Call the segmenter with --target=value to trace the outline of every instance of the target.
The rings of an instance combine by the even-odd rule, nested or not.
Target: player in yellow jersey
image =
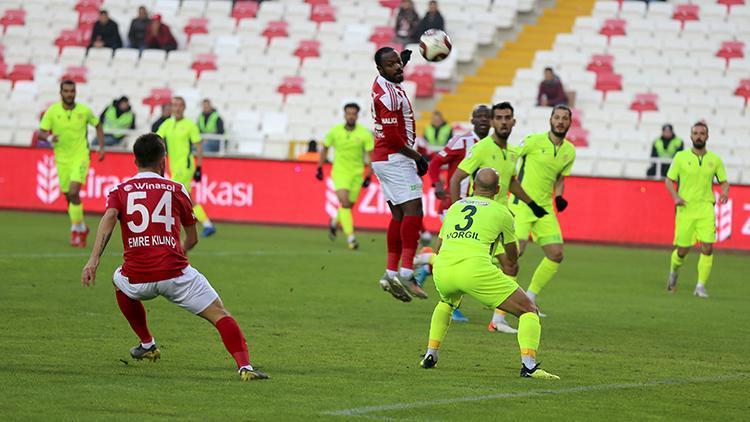
[[[203,156],[202,141],[199,129],[195,122],[184,117],[186,105],[182,97],[177,96],[172,98],[172,116],[161,124],[156,133],[164,139],[166,143],[169,162],[169,171],[171,179],[182,184],[190,194],[192,181],[200,182],[202,177],[202,160]],[[207,237],[216,233],[216,229],[208,217],[202,206],[195,201],[193,211],[196,217],[203,227],[201,237]],[[195,147],[195,154],[191,151]]]
[[[707,125],[701,121],[692,125],[691,132],[692,149],[682,151],[676,154],[667,173],[666,186],[675,204],[676,211],[674,244],[676,248],[672,254],[667,288],[671,293],[676,290],[679,269],[690,249],[696,242],[700,242],[700,256],[698,262],[698,281],[693,295],[703,298],[709,298],[705,287],[711,272],[713,261],[713,244],[716,240],[715,215],[714,207],[715,201],[712,185],[715,177],[721,186],[720,203],[725,204],[728,200],[729,184],[727,180],[724,164],[719,156],[706,148],[709,132]],[[676,182],[679,186],[676,191],[674,186]]]
[[[499,175],[499,191],[494,199],[503,206],[508,206],[508,192],[512,192],[524,201],[536,216],[543,217],[547,212],[529,197],[524,191],[517,179],[516,167],[518,152],[516,147],[508,145],[508,140],[515,124],[514,109],[508,101],[493,105],[491,122],[494,132],[481,140],[473,146],[465,158],[461,162],[450,181],[451,203],[459,200],[459,188],[463,180],[481,168],[487,167],[495,169]],[[487,329],[492,332],[517,333],[516,329],[512,328],[505,319],[505,313],[497,308]],[[507,266],[516,264],[507,262],[507,257],[501,255],[500,262]],[[505,273],[515,278],[516,274]]]
[[[76,94],[76,86],[73,80],[63,80],[60,85],[61,102],[51,105],[44,114],[40,123],[39,137],[51,143],[53,147],[60,189],[65,195],[68,205],[68,212],[71,222],[71,245],[75,247],[85,247],[87,234],[89,230],[84,221],[84,212],[80,197],[80,189],[85,184],[90,162],[90,154],[87,138],[88,125],[95,126],[97,139],[99,147],[98,152],[100,162],[104,157],[104,136],[102,124],[88,106],[75,102]]]
[[[438,361],[438,352],[450,324],[452,310],[459,306],[465,293],[470,295],[487,307],[498,308],[519,317],[518,341],[521,353],[522,366],[519,374],[523,377],[547,379],[559,379],[559,377],[542,370],[536,362],[536,352],[539,346],[541,329],[537,308],[516,282],[493,264],[492,259],[498,245],[513,262],[518,253],[513,218],[509,209],[494,200],[500,190],[498,173],[493,168],[483,168],[477,172],[474,181],[474,195],[460,200],[453,204],[446,214],[436,246],[437,255],[434,264],[434,281],[441,300],[436,306],[432,316],[427,350],[420,364],[425,370],[434,367]]]
[[[331,241],[335,239],[339,223],[347,239],[348,247],[353,250],[358,249],[359,245],[354,234],[354,226],[352,214],[352,209],[358,198],[361,188],[369,186],[371,179],[371,174],[368,166],[370,162],[370,153],[374,147],[374,139],[372,133],[365,127],[356,122],[361,108],[355,103],[349,103],[344,106],[344,113],[345,123],[333,126],[325,137],[323,150],[320,155],[316,176],[317,180],[323,180],[323,173],[322,166],[326,162],[329,148],[334,148],[333,167],[331,173],[335,191],[340,205],[337,216],[331,219],[329,229]]]
[[[527,293],[535,304],[537,296],[547,283],[554,277],[563,258],[563,238],[553,205],[553,199],[558,212],[564,211],[568,202],[563,198],[564,188],[564,178],[570,174],[575,158],[575,147],[565,137],[572,123],[572,111],[567,106],[559,105],[552,109],[549,131],[530,135],[525,138],[517,151],[521,161],[519,175],[522,187],[530,197],[549,213],[541,217],[534,214],[530,208],[520,203],[524,199],[515,194],[510,207],[515,216],[516,232],[520,246],[520,254],[522,255],[529,237],[541,246],[545,255],[533,274]]]

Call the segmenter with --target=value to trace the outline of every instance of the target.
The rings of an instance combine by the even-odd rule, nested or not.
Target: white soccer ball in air
[[[433,62],[439,62],[447,58],[450,53],[452,48],[452,44],[449,37],[444,31],[436,29],[430,29],[425,31],[420,38],[419,47],[421,55],[428,61]]]

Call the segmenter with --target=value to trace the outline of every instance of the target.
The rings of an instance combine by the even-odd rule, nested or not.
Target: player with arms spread
[[[82,272],[83,287],[93,286],[101,256],[119,219],[124,249],[124,264],[115,271],[113,280],[119,308],[140,340],[139,344],[129,351],[134,359],[148,359],[154,361],[160,358],[160,352],[147,324],[146,313],[141,301],[163,296],[173,303],[211,322],[218,330],[225,346],[236,362],[241,381],[269,378],[250,365],[247,345],[243,333],[235,320],[224,307],[218,295],[204,276],[189,264],[185,253],[197,244],[196,218],[192,211],[193,205],[184,186],[163,177],[166,165],[166,152],[163,140],[156,133],[139,136],[133,147],[138,174],[109,192],[105,213],[101,220],[92,253]],[[185,228],[186,236],[184,241],[180,241],[180,226]]]
[[[494,200],[500,189],[499,176],[493,168],[483,168],[477,172],[474,181],[474,195],[456,202],[449,208],[440,232],[436,247],[437,253],[434,266],[434,281],[441,300],[436,306],[432,315],[427,352],[421,362],[421,366],[426,369],[434,367],[438,361],[438,351],[447,332],[451,319],[451,311],[460,305],[464,294],[468,294],[489,308],[498,308],[519,317],[518,342],[520,347],[522,364],[520,373],[521,377],[548,379],[560,378],[543,370],[536,364],[536,352],[540,342],[541,328],[537,308],[516,282],[493,264],[492,259],[498,245],[513,263],[518,254],[512,213],[507,208]],[[517,267],[509,271],[517,272]]]
[[[399,300],[406,302],[411,301],[410,294],[422,298],[428,297],[414,279],[414,258],[419,241],[422,224],[422,176],[427,173],[428,163],[414,148],[415,134],[415,122],[411,103],[401,84],[404,80],[403,69],[411,54],[411,50],[405,50],[399,55],[393,48],[383,47],[376,51],[374,58],[379,75],[374,81],[371,94],[375,136],[375,144],[372,156],[372,167],[379,180],[392,215],[387,232],[387,264],[386,271],[380,281],[381,287]]]
[[[707,125],[700,121],[691,127],[691,139],[693,146],[690,150],[684,150],[676,154],[667,173],[666,186],[675,204],[676,210],[674,244],[676,248],[671,255],[671,264],[667,288],[671,293],[676,290],[679,269],[683,264],[685,258],[697,239],[700,243],[700,255],[697,268],[698,280],[693,295],[703,298],[709,298],[705,287],[711,272],[713,261],[713,245],[716,241],[715,200],[712,184],[715,177],[721,186],[719,202],[725,204],[728,200],[729,185],[724,165],[720,157],[706,148],[709,133]],[[678,191],[673,187],[678,182]]]

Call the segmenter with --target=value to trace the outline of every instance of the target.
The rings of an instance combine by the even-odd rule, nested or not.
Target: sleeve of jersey
[[[482,155],[478,153],[478,148],[476,148],[478,144],[475,144],[467,154],[465,158],[459,163],[458,168],[470,175],[474,173],[478,169],[480,165],[479,156]]]
[[[322,144],[326,147],[330,147],[334,144],[334,139],[333,128],[331,128],[327,133]]]
[[[47,131],[50,131],[52,127],[52,119],[51,114],[49,108],[43,115],[43,116],[40,123],[40,129]]]
[[[518,240],[515,233],[514,220],[512,216],[508,210],[502,217],[503,224],[502,231],[504,242],[506,244],[514,243]]]
[[[120,190],[116,189],[112,189],[108,195],[106,201],[106,209],[114,209],[118,211],[118,218],[119,216],[119,212],[121,208],[121,202],[118,194]]]
[[[679,174],[679,159],[677,155],[675,158],[670,165],[670,166],[667,173],[667,178],[674,181],[678,180]]]
[[[180,221],[183,227],[186,226],[191,226],[197,224],[197,219],[193,211],[193,205],[188,193],[186,192],[185,188],[181,186],[181,190],[177,193],[178,202],[180,205]]]
[[[378,99],[378,113],[383,135],[386,142],[396,149],[400,149],[407,144],[406,134],[404,130],[399,126],[398,122],[400,117],[400,112],[397,110],[391,110]]]
[[[199,129],[197,125],[193,123],[191,126],[190,133],[190,139],[191,143],[200,143],[202,140],[201,135]]]
[[[90,125],[95,126],[99,125],[100,121],[96,116],[91,109],[87,109],[88,118],[87,120]]]
[[[573,150],[572,155],[570,159],[566,164],[562,171],[562,175],[565,176],[569,176],[571,173],[572,169],[575,159],[575,150]]]
[[[718,163],[716,171],[716,177],[719,183],[723,183],[727,181],[727,178],[724,164],[722,160],[718,158]]]
[[[166,140],[166,120],[159,125],[159,126],[156,132],[156,134],[162,138],[162,139]]]

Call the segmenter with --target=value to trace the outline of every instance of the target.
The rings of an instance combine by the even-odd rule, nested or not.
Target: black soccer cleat
[[[435,359],[433,355],[428,354],[423,357],[420,363],[420,366],[425,369],[430,369],[435,367],[437,363],[437,360]]]
[[[245,381],[260,380],[269,379],[270,377],[264,373],[256,369],[246,368],[241,368],[239,371],[240,380]]]
[[[532,369],[528,369],[523,363],[520,372],[520,376],[523,378],[528,378],[545,379],[556,380],[561,378],[556,375],[547,372],[539,368],[540,364],[538,363]]]
[[[130,354],[133,359],[140,360],[146,359],[154,362],[160,358],[160,352],[156,344],[147,349],[143,347],[140,343],[139,345],[130,349]]]

